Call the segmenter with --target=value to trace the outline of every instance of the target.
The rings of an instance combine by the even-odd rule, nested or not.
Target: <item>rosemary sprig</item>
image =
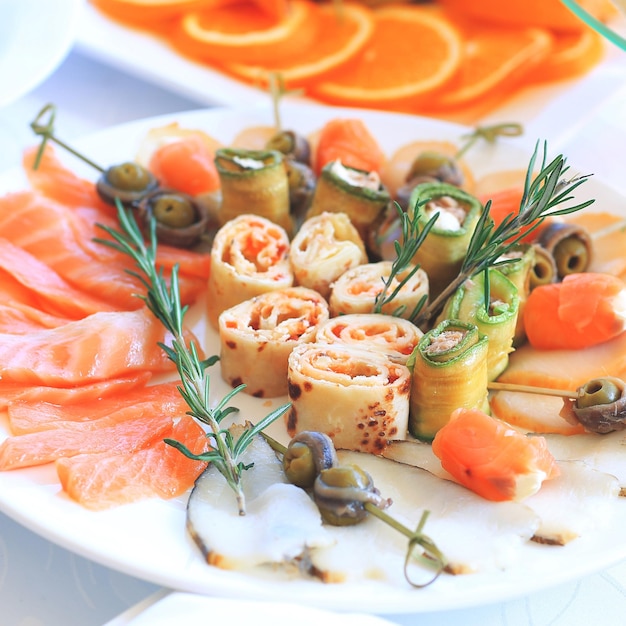
[[[572,192],[589,178],[588,174],[565,179],[564,175],[569,169],[563,156],[559,155],[546,165],[547,145],[543,144],[541,168],[535,179],[533,175],[541,147],[538,141],[528,166],[520,208],[517,213],[509,214],[497,227],[490,215],[491,200],[487,202],[470,241],[468,249],[458,276],[420,313],[416,320],[416,325],[424,324],[439,312],[447,300],[464,281],[482,271],[487,272],[489,268],[509,262],[503,258],[523,237],[540,226],[546,218],[567,215],[583,209],[593,203],[593,199],[559,208],[560,205],[573,199]],[[485,281],[485,301],[489,302],[489,281],[487,275]]]
[[[172,270],[169,289],[161,268],[157,269],[156,260],[156,221],[152,219],[149,226],[149,242],[147,246],[131,211],[124,209],[119,202],[117,208],[121,232],[104,225],[99,225],[112,239],[95,239],[100,243],[127,255],[134,261],[138,271],[129,270],[146,288],[146,294],[137,294],[172,336],[171,346],[160,343],[168,358],[175,364],[181,380],[179,391],[189,407],[188,415],[208,426],[210,430],[208,434],[212,447],[210,451],[199,455],[194,454],[179,442],[169,439],[164,440],[190,458],[213,463],[222,474],[235,494],[240,515],[245,514],[246,503],[241,484],[242,472],[250,468],[238,459],[257,434],[283,414],[289,408],[288,404],[278,408],[254,425],[247,426],[243,435],[235,442],[227,429],[221,429],[221,422],[238,409],[229,405],[231,399],[246,386],[241,385],[228,393],[214,407],[210,407],[210,377],[206,370],[218,360],[217,356],[201,359],[197,347],[192,340],[188,344],[184,337],[183,320],[188,307],[182,305],[180,300],[177,265]]]
[[[416,273],[420,269],[420,265],[414,265],[409,271],[390,293],[391,286],[396,278],[412,265],[412,259],[437,220],[438,214],[433,215],[427,223],[420,230],[420,208],[424,203],[418,204],[410,215],[402,210],[398,203],[394,203],[394,207],[398,214],[397,218],[401,227],[401,242],[394,240],[394,248],[397,256],[392,263],[390,274],[387,278],[382,277],[383,289],[376,295],[373,313],[381,313],[385,305],[393,301],[402,288]],[[419,314],[427,299],[425,295],[416,305],[414,309],[408,317],[411,321]],[[401,316],[406,308],[404,305],[391,312],[395,316]]]

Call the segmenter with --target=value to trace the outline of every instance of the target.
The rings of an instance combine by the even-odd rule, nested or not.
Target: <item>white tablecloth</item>
[[[157,623],[157,616],[184,612],[187,595],[174,593],[101,566],[44,540],[0,513],[0,626],[99,626],[113,619],[112,625]],[[592,171],[609,184],[626,193],[626,173],[623,156],[626,139],[626,57],[613,49],[607,62],[583,80],[528,93],[512,101],[484,121],[523,121],[529,135],[547,139],[583,170]],[[18,164],[23,147],[35,141],[28,125],[44,103],[54,102],[62,113],[62,136],[68,140],[112,125],[155,115],[196,109],[208,104],[178,95],[73,52],[47,81],[21,99],[0,109],[0,171]],[[626,563],[622,563],[597,574],[520,599],[467,610],[384,617],[394,624],[427,626],[459,624],[466,626],[569,626],[624,623],[626,612]],[[206,600],[205,614],[211,612],[210,600]],[[284,623],[294,624],[292,615]],[[143,612],[152,603],[151,613]]]

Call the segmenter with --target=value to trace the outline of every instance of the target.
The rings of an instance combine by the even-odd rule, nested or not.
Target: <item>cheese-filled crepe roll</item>
[[[408,320],[394,316],[382,314],[349,314],[332,318],[320,325],[317,330],[315,339],[316,343],[341,344],[374,351],[384,354],[394,361],[405,364],[416,346],[423,335],[422,331]]]
[[[242,214],[253,213],[269,219],[285,228],[287,232],[291,233],[293,225],[290,213],[289,186],[287,171],[282,153],[272,150],[249,150],[238,148],[221,148],[216,151],[215,160],[216,168],[220,179],[222,200],[218,215],[221,225]]]
[[[433,216],[437,214],[437,219],[423,242],[413,257],[413,262],[420,265],[426,272],[429,278],[431,299],[438,296],[458,274],[468,250],[469,244],[483,209],[481,203],[473,196],[455,186],[443,183],[423,183],[416,186],[412,192],[408,210],[412,214],[418,210],[420,226],[424,227]]]
[[[292,407],[287,416],[287,430],[291,437],[302,431],[317,431],[327,434],[333,441],[336,448],[355,450],[372,453],[379,453],[393,440],[406,439],[408,423],[410,380],[411,376],[407,367],[373,351],[337,344],[310,343],[297,346],[290,354],[288,362],[288,389]]]
[[[211,252],[211,270],[208,283],[207,294],[208,298],[207,309],[209,321],[216,327],[219,313],[239,303],[266,292],[293,286],[293,274],[288,256],[290,246],[288,236],[284,229],[265,218],[254,215],[246,214],[232,220],[223,225],[216,234]]]
[[[220,355],[221,373],[223,379],[234,387],[245,383],[245,392],[256,397],[275,397],[287,394],[287,365],[290,352],[300,343],[313,341],[319,325],[329,319],[328,305],[322,296],[313,290],[302,287],[293,287],[266,293],[241,303],[223,312],[219,317]]]
[[[363,241],[368,241],[371,229],[373,228],[391,200],[389,193],[383,184],[377,172],[370,172],[343,165],[339,159],[326,164],[319,175],[307,217],[312,217],[323,212],[341,212],[346,213],[359,232]]]
[[[376,302],[376,298],[382,291],[392,272],[392,261],[381,261],[374,263],[363,264],[344,273],[332,284],[329,300],[331,316],[359,313],[373,313]],[[408,319],[420,302],[425,303],[428,297],[429,289],[429,280],[425,271],[412,265],[394,277],[387,291],[387,296],[398,290],[393,298],[382,306],[381,313],[392,314]]]
[[[324,212],[305,221],[291,243],[290,259],[297,284],[314,289],[328,299],[331,283],[347,270],[367,262],[367,256],[364,244],[358,232],[345,213]]]
[[[410,394],[410,416],[409,429],[412,435],[424,441],[432,441],[438,430],[448,422],[453,411],[458,408],[477,408],[489,414],[488,389],[488,337],[479,332],[474,324],[457,320],[446,319],[426,333],[420,340],[408,363],[408,367],[412,370],[412,386]]]

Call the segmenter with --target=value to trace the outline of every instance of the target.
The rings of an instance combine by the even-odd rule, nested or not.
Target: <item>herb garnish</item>
[[[382,313],[383,307],[394,299],[401,289],[416,273],[420,269],[420,265],[414,265],[411,269],[397,285],[393,291],[389,293],[392,283],[398,276],[412,265],[412,259],[431,229],[437,219],[438,215],[433,215],[420,231],[419,225],[420,221],[419,205],[416,207],[411,216],[402,210],[397,202],[393,205],[397,212],[401,228],[401,243],[394,240],[394,248],[397,256],[392,263],[390,274],[386,279],[382,276],[383,288],[376,296],[373,311],[375,313]],[[422,309],[427,299],[426,295],[419,300],[412,312],[407,316],[411,322]],[[407,306],[402,305],[391,313],[396,316],[402,316]]]
[[[178,267],[173,267],[169,288],[161,269],[156,267],[156,223],[154,219],[149,220],[149,244],[144,243],[144,238],[130,210],[125,210],[118,202],[117,207],[121,232],[104,225],[98,225],[114,239],[99,239],[95,240],[128,256],[135,262],[138,271],[128,270],[146,287],[146,294],[137,294],[173,337],[171,345],[159,344],[171,361],[175,364],[182,383],[178,388],[190,409],[187,414],[208,426],[211,431],[207,434],[213,449],[197,456],[179,442],[169,439],[164,440],[190,458],[213,463],[234,491],[240,515],[245,514],[246,505],[241,483],[242,473],[251,467],[244,464],[238,459],[257,434],[282,415],[289,407],[289,403],[276,409],[254,425],[247,425],[243,434],[235,442],[230,432],[221,427],[222,420],[239,409],[229,405],[231,399],[246,386],[241,385],[233,389],[213,407],[211,408],[209,367],[219,361],[217,356],[201,359],[194,341],[186,342],[182,323],[188,307],[181,305],[178,283]]]
[[[546,165],[547,145],[543,144],[541,168],[537,176],[533,178],[533,174],[539,154],[540,146],[538,141],[527,168],[522,198],[518,212],[507,215],[497,227],[490,215],[491,200],[487,202],[477,224],[469,244],[468,249],[457,278],[448,285],[441,294],[420,313],[416,320],[417,325],[425,323],[440,311],[447,299],[464,281],[481,272],[487,272],[489,268],[511,262],[513,260],[503,258],[519,241],[541,225],[546,218],[567,215],[583,209],[593,203],[593,199],[561,208],[556,208],[574,197],[570,194],[590,177],[587,175],[575,176],[569,179],[563,177],[568,168],[564,155],[559,155]],[[485,276],[485,303],[490,301],[488,276]]]
[[[490,267],[497,267],[513,260],[502,258],[524,237],[541,225],[546,218],[567,215],[583,209],[593,203],[594,199],[561,208],[556,208],[574,197],[570,194],[589,178],[588,174],[565,179],[564,175],[568,169],[564,155],[558,156],[546,165],[547,146],[544,141],[540,172],[533,179],[533,174],[541,150],[538,142],[530,159],[526,174],[522,198],[518,212],[510,214],[497,226],[490,215],[491,200],[487,202],[474,231],[458,276],[429,304],[418,312],[417,307],[410,319],[418,326],[425,325],[440,312],[447,300],[463,282],[481,272],[487,272]],[[407,265],[406,259],[409,251],[415,252],[425,237],[435,216],[421,232],[415,224],[422,202],[412,209],[412,219],[402,215],[402,240],[394,242],[397,258],[390,275],[386,282],[387,286]],[[489,302],[489,279],[485,276],[485,303]],[[394,293],[382,296],[386,303],[393,299]]]

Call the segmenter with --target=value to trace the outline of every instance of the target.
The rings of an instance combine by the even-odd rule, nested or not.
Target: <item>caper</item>
[[[312,431],[303,431],[295,436],[290,442],[283,456],[283,468],[286,476],[291,483],[304,489],[312,487],[318,474],[322,471],[336,465],[337,461],[335,448],[331,439],[323,433]]]
[[[565,238],[556,244],[552,253],[555,260],[559,276],[563,277],[570,274],[584,272],[589,264],[589,251],[587,247],[578,237],[573,236]]]
[[[283,469],[288,480],[293,484],[300,487],[305,488],[312,486],[315,480],[317,473],[311,449],[305,444],[301,442],[295,442],[290,444],[283,457]]]
[[[330,524],[339,526],[354,525],[363,520],[367,515],[366,503],[371,503],[379,508],[384,508],[389,505],[390,501],[383,498],[375,487],[369,474],[357,466],[353,465],[331,467],[320,472],[315,480],[313,496],[324,521]]]
[[[145,168],[138,164],[133,162],[126,162],[119,165],[113,166],[107,170],[105,175],[108,182],[112,187],[122,191],[131,191],[135,192],[149,189],[153,183],[154,179],[153,175]]]
[[[434,151],[424,151],[415,158],[405,180],[409,182],[416,178],[428,177],[432,177],[440,181],[457,186],[461,186],[464,181],[464,176],[457,162],[453,157]]]
[[[191,202],[185,197],[174,193],[169,194],[160,194],[153,200],[152,209],[152,213],[157,222],[171,228],[185,228],[193,224],[196,219],[196,215],[195,210]]]
[[[606,378],[597,378],[589,381],[579,388],[576,402],[577,408],[585,408],[593,406],[611,404],[620,399],[622,395],[622,391],[614,381]]]

